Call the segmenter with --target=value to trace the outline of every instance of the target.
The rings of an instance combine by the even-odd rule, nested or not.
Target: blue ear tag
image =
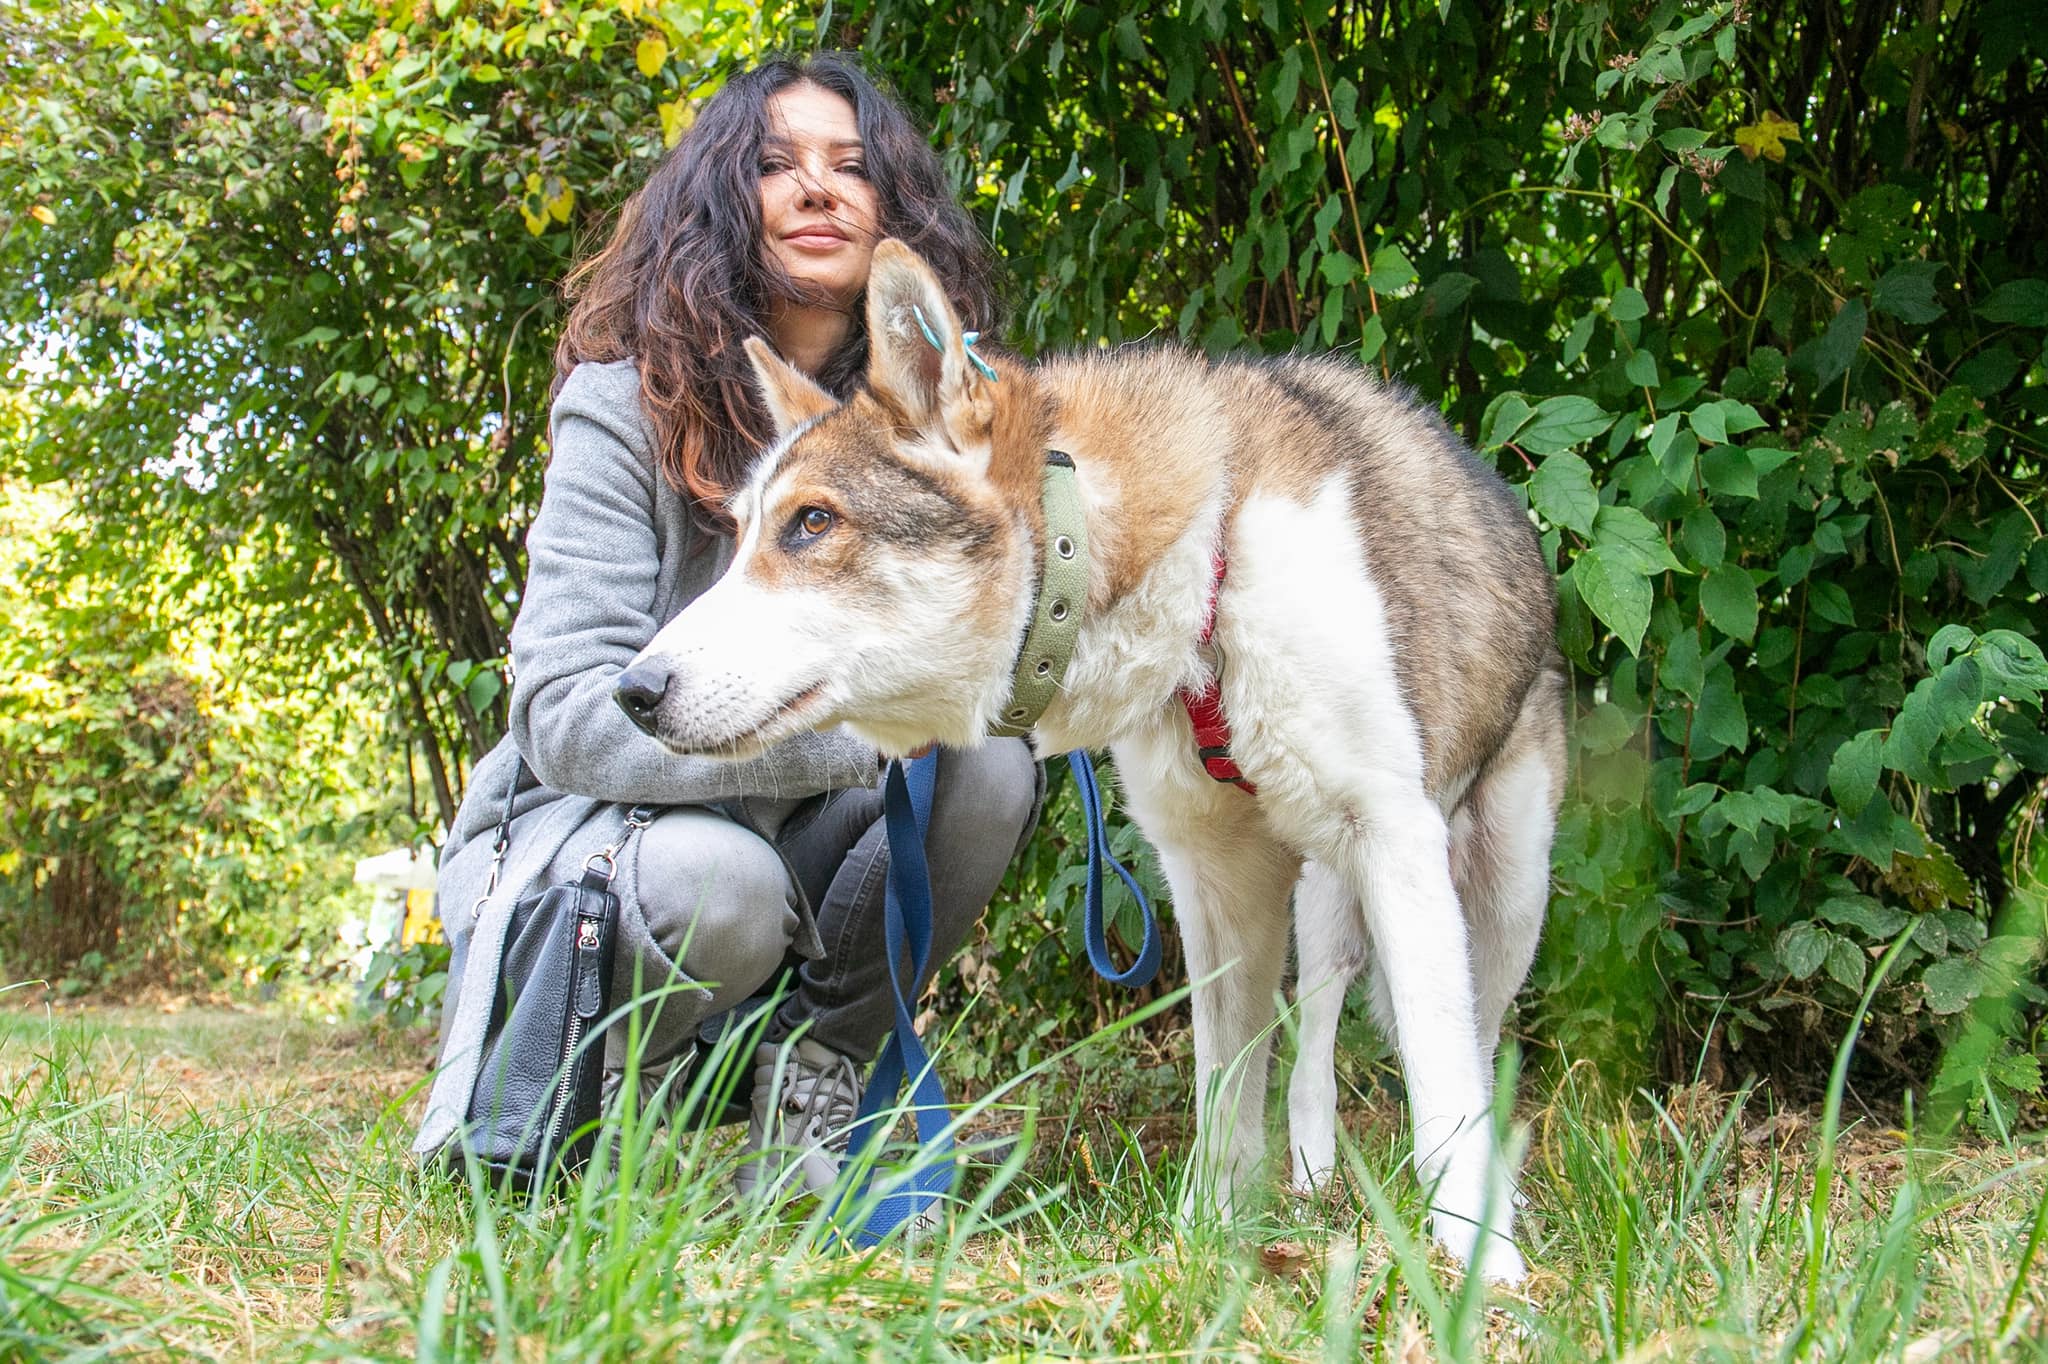
[[[997,372],[973,351],[973,346],[979,339],[980,333],[976,331],[965,331],[961,335],[962,347],[967,359],[991,382],[998,380]],[[925,338],[935,351],[943,353],[944,347],[918,306],[913,303],[912,308],[913,314]]]

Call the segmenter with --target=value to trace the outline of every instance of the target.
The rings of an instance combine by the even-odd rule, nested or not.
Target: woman
[[[624,208],[610,242],[571,276],[572,311],[558,349],[550,466],[529,541],[529,578],[512,635],[511,735],[478,763],[442,856],[439,891],[454,947],[441,1070],[416,1150],[438,1150],[459,1124],[488,1005],[461,992],[466,968],[487,985],[495,972],[466,960],[469,907],[487,888],[494,830],[512,790],[510,843],[495,895],[512,899],[574,876],[588,856],[618,839],[629,804],[664,807],[619,857],[622,921],[612,999],[639,999],[642,1091],[680,1097],[701,1050],[736,1023],[758,1038],[748,1141],[767,1156],[742,1166],[742,1190],[830,1184],[861,1092],[860,1069],[875,1053],[894,1015],[880,916],[887,861],[874,750],[844,731],[800,737],[740,764],[674,756],[635,726],[613,701],[614,682],[641,646],[726,568],[734,548],[723,500],[770,434],[740,342],[757,332],[826,387],[846,394],[866,368],[863,296],[873,247],[882,235],[907,239],[950,280],[955,308],[986,331],[999,321],[989,259],[968,217],[950,198],[936,157],[906,116],[843,55],[775,61],[732,78]],[[1043,774],[1019,740],[940,753],[928,841],[934,907],[933,968],[963,945],[1036,816]],[[626,1026],[607,1038],[607,1069],[625,1067]]]

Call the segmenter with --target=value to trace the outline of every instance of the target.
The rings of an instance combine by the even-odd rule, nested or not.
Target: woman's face
[[[767,100],[769,131],[761,150],[760,179],[764,253],[803,288],[840,307],[849,307],[865,286],[878,233],[876,193],[867,176],[865,155],[853,106],[843,98],[810,82],[797,82]]]

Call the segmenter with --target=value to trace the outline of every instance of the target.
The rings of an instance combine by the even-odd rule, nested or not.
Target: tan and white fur
[[[1091,576],[1079,636],[1062,689],[1032,734],[1037,752],[1110,748],[1132,812],[1161,855],[1194,991],[1198,1138],[1184,1210],[1230,1209],[1259,1176],[1269,1042],[1284,974],[1292,891],[1301,1038],[1288,1100],[1295,1185],[1318,1187],[1336,1168],[1335,1034],[1347,984],[1370,964],[1374,1010],[1399,1048],[1412,1108],[1415,1171],[1429,1191],[1435,1239],[1490,1278],[1514,1280],[1523,1270],[1511,1236],[1512,1188],[1490,1121],[1492,1058],[1502,1018],[1528,969],[1546,907],[1550,845],[1564,774],[1564,694],[1551,577],[1520,504],[1438,419],[1352,365],[1324,360],[1215,361],[1165,347],[1096,351],[1033,365],[998,356],[995,382],[969,364],[946,292],[913,251],[892,241],[877,248],[867,297],[871,370],[864,389],[840,403],[755,340],[748,345],[779,435],[730,504],[740,532],[731,570],[648,644],[629,672],[639,721],[676,751],[746,757],[799,730],[844,724],[888,753],[980,742],[1001,709],[1035,594],[1044,537],[1039,476],[1048,447],[1072,455],[1086,513]],[[1253,796],[1205,776],[1176,690],[1214,675]],[[1211,648],[1199,643],[1217,550],[1228,555]]]

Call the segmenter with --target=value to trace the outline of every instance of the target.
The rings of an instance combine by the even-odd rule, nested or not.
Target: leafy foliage
[[[157,976],[225,966],[258,976],[323,960],[350,890],[351,859],[377,825],[376,777],[348,741],[369,724],[359,699],[277,691],[236,640],[209,641],[166,625],[152,603],[102,576],[38,572],[52,549],[64,503],[52,490],[23,491],[0,498],[0,843],[0,961],[9,980],[39,971],[69,971],[83,981],[101,970]]]
[[[425,941],[402,947],[393,945],[378,949],[372,956],[361,983],[361,999],[367,1012],[398,1027],[408,1027],[423,1018],[436,1016],[446,994],[451,950],[445,942]]]
[[[2008,1092],[2035,1087],[2023,1060],[2041,926],[2018,923],[2010,1009],[1981,1009],[1988,923],[2013,901],[2043,800],[2043,336],[2048,333],[2048,191],[2037,125],[2042,39],[2020,0],[1973,0],[1939,13],[1813,0],[1753,23],[1748,0],[1701,4],[1062,5],[976,0],[934,24],[925,6],[872,0],[827,12],[831,41],[863,47],[922,111],[1013,270],[1026,349],[1169,337],[1208,348],[1338,349],[1433,402],[1523,489],[1560,579],[1562,643],[1577,672],[1576,778],[1559,837],[1553,922],[1536,974],[1539,1031],[1567,1053],[1677,1072],[1815,1074],[1885,943],[1911,925],[1912,941],[1876,1000],[1866,1051],[1916,1079],[1973,1016],[1995,1017]],[[125,3],[31,0],[6,40],[27,61],[0,156],[7,314],[48,346],[52,407],[29,463],[73,478],[105,532],[173,543],[270,535],[289,550],[222,599],[264,621],[283,609],[377,639],[402,727],[445,814],[466,753],[496,732],[500,658],[539,461],[552,292],[579,230],[622,197],[732,60],[808,34],[809,13],[620,3],[245,3],[226,17]],[[1094,999],[1035,903],[999,906],[982,964],[1035,1019],[1085,1019]],[[1056,803],[1017,889],[1061,894],[1078,844]]]

